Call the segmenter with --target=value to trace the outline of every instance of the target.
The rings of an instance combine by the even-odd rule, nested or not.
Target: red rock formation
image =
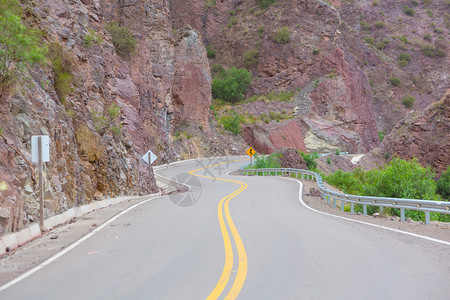
[[[288,147],[303,151],[307,151],[303,139],[303,135],[297,120],[294,120],[283,123],[273,123],[268,126],[256,125],[246,126],[244,129],[244,137],[247,144],[253,147],[259,153],[269,154],[276,150],[276,149]]]
[[[438,177],[450,164],[450,93],[447,93],[442,100],[431,105],[422,112],[412,111],[402,120],[396,125],[390,134],[385,137],[381,145],[363,157],[360,162],[361,166],[367,169],[371,169],[386,163],[394,156],[404,159],[411,159],[415,157],[424,166],[431,166],[436,172]]]
[[[173,88],[173,103],[175,107],[175,112],[176,119],[192,121],[201,125],[206,131],[209,127],[208,117],[209,115],[209,108],[211,104],[211,76],[209,70],[209,64],[206,55],[206,50],[200,40],[200,36],[198,32],[189,27],[178,29],[176,40],[175,57],[174,66],[175,70]]]

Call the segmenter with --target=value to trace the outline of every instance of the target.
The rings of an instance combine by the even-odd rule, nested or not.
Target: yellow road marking
[[[247,272],[247,257],[244,245],[231,217],[229,210],[229,201],[246,189],[248,185],[242,182],[226,179],[195,174],[195,172],[220,165],[232,162],[243,161],[241,160],[235,160],[216,164],[202,168],[191,170],[188,174],[200,177],[239,184],[240,188],[225,197],[219,202],[218,209],[218,218],[224,242],[225,252],[225,264],[220,278],[214,289],[208,297],[207,299],[216,299],[221,295],[229,280],[233,265],[233,252],[231,242],[225,223],[222,211],[224,207],[226,219],[235,242],[239,258],[238,271],[234,282],[230,290],[225,299],[235,299],[238,295],[244,284]]]

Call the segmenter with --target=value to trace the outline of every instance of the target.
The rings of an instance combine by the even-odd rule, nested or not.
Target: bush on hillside
[[[246,51],[243,56],[243,63],[245,67],[249,67],[253,66],[257,64],[259,60],[259,51],[256,49],[252,49],[247,51]]]
[[[229,69],[219,73],[215,77],[212,82],[212,91],[214,98],[224,100],[230,102],[236,102],[242,100],[252,79],[252,75],[246,69],[242,68],[239,69],[235,67]]]
[[[112,38],[112,42],[115,48],[118,55],[123,57],[133,52],[135,49],[137,42],[134,38],[132,32],[125,26],[121,26],[115,22],[110,22],[106,27]]]
[[[275,0],[257,0],[258,4],[261,9],[265,9],[269,7],[269,6],[275,2]]]
[[[284,44],[289,42],[290,40],[290,36],[291,32],[289,27],[285,26],[284,26],[277,30],[277,31],[274,36],[274,40],[278,43]]]
[[[0,92],[9,88],[17,81],[22,73],[27,67],[44,62],[47,51],[46,47],[41,46],[38,32],[30,28],[22,23],[22,10],[20,4],[15,0],[0,0],[0,88]]]
[[[299,154],[302,156],[305,161],[309,171],[310,170],[312,171],[317,170],[317,162],[314,160],[317,159],[319,157],[317,152],[309,153],[308,154],[300,151]]]
[[[235,114],[236,115],[228,115],[222,116],[219,120],[219,124],[220,122],[223,126],[225,130],[229,131],[235,135],[239,134],[241,131],[241,118],[239,115]]]
[[[255,160],[253,164],[253,168],[255,169],[270,168],[281,168],[281,164],[280,159],[281,154],[279,153],[273,153],[265,157],[263,156],[259,156],[255,153]]]
[[[407,108],[411,108],[413,106],[416,99],[413,97],[409,95],[406,95],[406,96],[402,98],[402,102],[405,107]]]
[[[441,176],[437,183],[437,191],[442,197],[448,201],[450,201],[450,166],[448,166],[446,170]]]
[[[434,174],[429,167],[425,168],[420,165],[416,159],[409,161],[404,160],[394,157],[390,163],[379,169],[365,172],[361,169],[356,169],[352,172],[344,172],[340,170],[324,178],[329,183],[337,187],[345,193],[367,196],[433,200],[440,200],[440,196],[436,194],[437,189],[437,185],[434,179]],[[423,220],[425,215],[421,212],[411,210],[406,212],[406,216],[413,218],[415,220]],[[431,220],[450,221],[450,216],[431,213]],[[385,209],[385,212],[396,215],[400,215],[399,209]],[[369,207],[369,215],[378,210],[376,207]],[[357,211],[360,211],[361,207],[357,206]]]

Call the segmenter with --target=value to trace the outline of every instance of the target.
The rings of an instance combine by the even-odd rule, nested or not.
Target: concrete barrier
[[[43,228],[44,232],[52,229],[71,220],[73,217],[80,217],[88,213],[108,206],[117,204],[121,202],[137,198],[142,196],[137,196],[129,197],[124,196],[116,198],[108,199],[69,209],[63,213],[51,217],[45,220]],[[8,247],[10,252],[11,251],[19,246],[24,244],[38,237],[42,234],[39,224],[34,224],[18,232],[8,234],[0,237],[0,255],[5,254]],[[153,197],[159,194],[151,194],[147,197]]]

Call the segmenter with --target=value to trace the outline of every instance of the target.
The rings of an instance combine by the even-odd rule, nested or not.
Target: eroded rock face
[[[390,134],[386,136],[380,146],[376,148],[361,159],[360,165],[367,169],[373,169],[378,165],[382,165],[386,163],[394,156],[404,159],[411,159],[415,157],[424,166],[431,166],[436,172],[438,176],[450,165],[450,95],[448,92],[444,98],[428,107],[422,112],[412,111],[402,120],[396,125]]]
[[[192,121],[202,126],[207,131],[209,127],[208,116],[209,118],[209,108],[211,104],[211,78],[208,61],[205,48],[201,42],[199,33],[188,26],[184,28],[179,29],[176,34],[175,58],[174,65],[175,69],[173,91],[173,103],[176,111],[175,115],[177,120],[181,120]]]
[[[33,69],[23,87],[1,97],[0,114],[0,128],[4,129],[0,142],[0,234],[21,229],[30,222],[36,222],[38,214],[38,197],[36,167],[30,163],[30,135],[46,134],[51,137],[51,161],[45,165],[45,217],[60,213],[71,207],[108,197],[143,194],[157,191],[155,179],[141,159],[142,155],[150,149],[157,154],[161,162],[177,159],[171,135],[174,124],[186,119],[207,129],[208,111],[210,104],[210,82],[209,69],[205,51],[197,33],[193,30],[180,39],[174,39],[167,0],[145,1],[115,1],[111,0],[75,1],[56,1],[38,0],[27,4],[39,17],[36,26],[47,33],[47,42],[61,44],[63,49],[73,61],[74,68],[72,72],[74,89],[63,102],[54,90],[54,75],[51,69],[46,67]],[[137,41],[136,51],[122,57],[117,55],[105,25],[113,21],[128,27]],[[85,46],[84,39],[89,29],[104,39],[100,45]],[[119,115],[105,125],[103,120],[109,120],[113,103],[121,109]],[[174,98],[180,99],[175,105]]]
[[[269,154],[275,151],[276,149],[288,147],[303,151],[306,151],[303,134],[298,121],[293,120],[281,123],[273,123],[269,125],[250,125],[245,127],[243,131],[245,141],[255,149],[259,153]]]

